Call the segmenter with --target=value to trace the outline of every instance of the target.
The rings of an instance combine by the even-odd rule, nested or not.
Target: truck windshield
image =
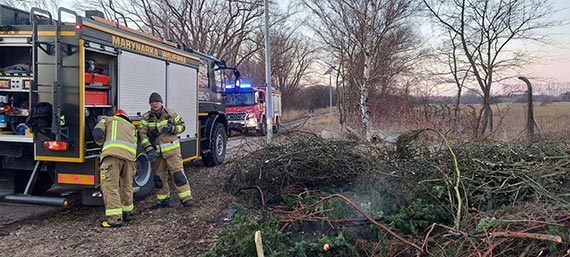
[[[235,93],[227,94],[225,98],[225,102],[226,106],[248,106],[255,105],[255,99],[254,94],[253,92],[249,92],[247,93]]]

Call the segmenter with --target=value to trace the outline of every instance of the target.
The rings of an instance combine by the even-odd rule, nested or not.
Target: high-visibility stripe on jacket
[[[176,155],[180,155],[180,143],[177,135],[185,131],[185,125],[183,119],[175,112],[166,108],[162,108],[162,110],[158,112],[149,111],[143,115],[138,127],[139,135],[143,148],[147,151],[154,146],[156,149],[157,153],[161,153],[164,158]],[[160,133],[164,127],[168,127],[170,123],[175,128],[173,133]],[[159,136],[152,142],[150,136],[151,131],[156,129],[159,133]]]
[[[118,116],[111,117],[106,117],[99,122],[95,127],[102,129],[105,133],[105,142],[102,149],[101,158],[108,156],[113,156],[130,161],[135,161],[136,159],[137,131],[133,124],[125,118]]]

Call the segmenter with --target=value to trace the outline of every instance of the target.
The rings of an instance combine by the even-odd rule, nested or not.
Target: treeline
[[[418,97],[410,96],[409,99],[416,103],[435,104],[440,104],[451,105],[457,103],[457,97],[453,96],[425,97]],[[526,95],[516,94],[518,95],[511,95],[491,96],[490,101],[491,104],[506,103],[528,103],[528,96]],[[533,95],[533,102],[538,103],[570,102],[570,92],[566,92],[557,96],[539,94],[541,95]],[[469,94],[471,95],[463,95],[459,102],[463,104],[480,104],[482,100],[482,96],[475,95]]]

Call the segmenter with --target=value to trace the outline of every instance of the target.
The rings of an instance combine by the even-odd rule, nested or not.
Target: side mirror
[[[258,92],[258,102],[260,103],[264,103],[265,101],[263,92]]]
[[[234,72],[234,76],[236,80],[236,81],[240,79],[241,76],[239,71],[237,68],[233,70]]]

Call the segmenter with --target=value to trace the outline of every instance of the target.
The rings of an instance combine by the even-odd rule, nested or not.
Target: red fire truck
[[[228,133],[231,135],[232,131],[237,131],[242,133],[255,132],[261,135],[267,134],[267,124],[266,119],[269,117],[266,115],[267,107],[267,96],[266,87],[253,87],[250,83],[242,82],[239,86],[227,85],[225,92],[226,114],[229,127]],[[272,88],[272,110],[271,121],[273,133],[277,133],[280,127],[282,114],[281,101],[281,92]]]

